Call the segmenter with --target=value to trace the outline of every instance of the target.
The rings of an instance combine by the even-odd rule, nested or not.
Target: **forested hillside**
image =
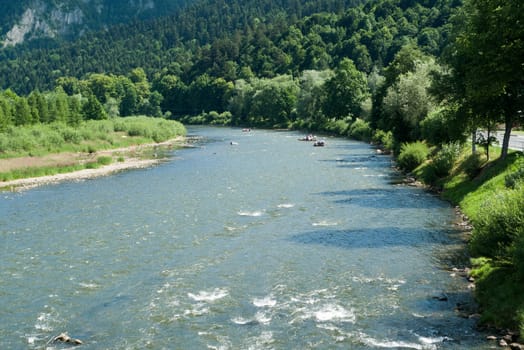
[[[164,16],[174,13],[186,4],[187,0],[61,0],[57,1],[41,0],[20,0],[16,1],[2,1],[0,5],[0,43],[4,42],[2,46],[18,45],[25,42],[30,46],[51,45],[66,39],[75,39],[87,32],[101,29],[119,23],[124,23],[139,19],[154,18],[160,16]]]
[[[91,72],[125,74],[135,67],[142,67],[151,78],[155,72],[166,70],[179,76],[187,85],[196,77],[205,73],[230,80],[238,78],[243,70],[249,69],[257,76],[271,77],[280,74],[294,74],[307,69],[326,69],[335,67],[343,57],[351,58],[360,70],[369,73],[374,66],[382,67],[387,65],[402,45],[413,42],[430,54],[439,54],[449,35],[447,21],[452,10],[457,4],[447,0],[431,0],[416,2],[392,0],[384,1],[370,1],[360,6],[358,0],[299,1],[295,0],[273,1],[216,1],[204,0],[196,3],[177,15],[150,21],[112,27],[105,31],[83,36],[79,41],[53,49],[30,50],[11,48],[0,51],[0,76],[4,77],[1,83],[3,88],[9,87],[19,93],[27,93],[35,89],[45,90],[53,87],[56,78],[63,76],[83,77]]]

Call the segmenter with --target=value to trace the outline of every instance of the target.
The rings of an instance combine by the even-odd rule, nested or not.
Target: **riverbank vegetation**
[[[0,70],[5,90],[0,97],[0,155],[55,152],[60,149],[89,150],[90,142],[85,140],[81,126],[98,128],[102,143],[114,145],[123,140],[107,139],[106,123],[113,123],[110,131],[126,133],[128,137],[147,137],[156,141],[163,139],[165,128],[143,130],[139,125],[117,127],[121,116],[142,114],[190,123],[252,127],[300,129],[309,132],[327,132],[372,142],[385,151],[393,153],[404,171],[411,172],[452,202],[460,205],[475,227],[470,245],[477,281],[476,295],[484,312],[482,321],[493,325],[518,329],[524,334],[524,302],[516,293],[524,283],[523,216],[522,201],[522,157],[508,148],[512,128],[523,124],[524,9],[518,0],[437,0],[415,1],[393,0],[348,1],[344,0],[310,1],[230,1],[227,6],[208,0],[196,2],[178,15],[86,35],[76,42],[33,50],[26,47],[3,49],[0,53]],[[504,133],[498,152],[494,154],[494,131],[501,127]]]
[[[483,323],[497,327],[517,330],[524,335],[524,297],[522,293],[524,278],[524,179],[523,175],[524,157],[521,152],[512,152],[504,159],[488,162],[486,156],[481,156],[484,160],[479,162],[471,152],[465,152],[455,164],[451,174],[440,182],[443,192],[443,197],[460,206],[462,210],[469,218],[474,227],[469,246],[473,264],[472,275],[475,279],[476,287],[475,293],[481,307]]]
[[[48,124],[38,124],[22,126],[10,126],[0,133],[0,181],[8,181],[22,178],[37,177],[94,168],[109,164],[115,160],[123,161],[129,150],[125,150],[131,146],[155,143],[157,144],[185,135],[186,131],[184,126],[176,121],[140,116],[139,117],[115,118],[104,120],[90,120],[81,122],[73,127],[61,122],[55,122]],[[99,155],[100,151],[122,149],[116,159],[111,155]],[[142,156],[133,151],[133,157]]]

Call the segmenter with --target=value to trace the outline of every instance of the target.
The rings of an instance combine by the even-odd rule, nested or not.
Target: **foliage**
[[[318,70],[307,70],[301,73],[299,81],[300,90],[298,95],[297,106],[297,116],[298,122],[302,125],[295,125],[299,128],[306,129],[317,128],[321,128],[326,121],[327,117],[323,114],[322,107],[325,96],[325,92],[324,85],[326,81],[332,77],[333,72],[330,70],[316,71]]]
[[[509,263],[513,261],[517,243],[524,239],[524,190],[509,190],[498,194],[484,201],[476,218],[474,232],[470,244],[471,251],[474,256],[481,256],[497,260],[503,263]]]
[[[401,145],[400,153],[397,159],[397,163],[402,170],[409,172],[413,170],[427,160],[429,153],[429,149],[427,145],[422,142],[418,141],[413,143],[405,143]]]
[[[352,60],[348,59],[343,59],[335,71],[333,77],[326,81],[324,85],[324,90],[325,100],[323,101],[322,110],[325,115],[332,117],[336,119],[340,119],[350,116],[353,120],[360,116],[362,102],[368,97],[368,88],[366,79],[362,72],[358,71]]]
[[[214,111],[208,112],[210,113],[205,112],[198,115],[189,115],[178,118],[183,123],[195,125],[207,124],[212,125],[217,125],[224,126],[232,124],[232,114],[228,111],[221,113]]]
[[[82,164],[68,165],[56,167],[32,167],[20,169],[13,170],[8,172],[4,172],[0,173],[0,181],[9,181],[24,178],[38,177],[42,176],[53,175],[61,173],[67,173],[84,169],[89,165],[86,164],[93,164],[91,163]]]
[[[431,164],[432,169],[433,168],[434,172],[437,177],[443,177],[449,175],[454,166],[457,159],[460,154],[461,149],[461,145],[458,143],[450,143],[442,146],[442,147],[432,159]]]
[[[324,131],[337,135],[344,135],[344,136],[348,135],[349,128],[351,124],[351,121],[347,119],[343,119],[335,120],[331,119],[324,122],[321,128],[322,131]]]
[[[453,69],[449,75],[442,76],[440,90],[451,92],[442,97],[452,100],[461,105],[463,110],[469,111],[465,116],[478,125],[489,128],[492,124],[505,123],[505,131],[501,157],[506,157],[508,153],[509,135],[514,124],[523,118],[524,100],[522,92],[522,82],[524,78],[524,70],[522,70],[522,57],[524,57],[524,46],[521,41],[524,36],[524,10],[520,0],[466,0],[463,8],[456,16],[454,20],[455,31],[451,46],[444,58]],[[506,25],[500,26],[503,21]]]
[[[477,296],[486,310],[483,316],[483,321],[492,323],[500,327],[513,327],[520,322],[520,329],[524,328],[522,316],[524,309],[524,301],[520,287],[524,281],[524,190],[508,190],[485,200],[475,221],[475,227],[470,245],[472,255],[484,257],[484,264],[477,264],[473,272],[478,279]],[[501,312],[504,312],[504,317],[500,317]],[[498,300],[501,296],[505,299]]]
[[[394,151],[393,150],[395,146],[395,141],[393,137],[393,135],[391,131],[387,131],[387,132],[380,129],[376,129],[372,136],[372,141],[373,143],[378,145],[384,150],[388,152]]]
[[[518,187],[518,186],[522,186],[522,183],[524,179],[524,167],[521,166],[520,169],[517,170],[505,176],[505,185],[507,188],[514,189]]]
[[[359,118],[357,118],[351,125],[349,128],[349,136],[350,136],[358,140],[365,141],[369,141],[371,140],[372,130],[369,124],[369,122],[367,122]]]
[[[108,165],[112,163],[112,157],[108,156],[100,156],[99,158],[98,156],[96,163],[102,165]]]
[[[455,142],[464,142],[466,137],[464,131],[465,127],[460,125],[464,120],[457,112],[453,105],[449,104],[450,105],[441,106],[430,112],[420,123],[420,129],[422,138],[435,145],[440,145]]]
[[[459,205],[464,213],[471,219],[474,227],[470,245],[471,252],[474,256],[472,273],[476,281],[475,295],[482,308],[482,322],[496,326],[524,330],[524,300],[521,289],[524,278],[524,244],[523,237],[524,205],[522,188],[508,189],[505,185],[505,178],[521,169],[523,163],[522,154],[513,151],[506,159],[493,161],[486,165],[472,182],[466,174],[464,163],[470,160],[471,153],[465,153],[444,184],[444,197]]]
[[[195,2],[174,13],[166,10],[161,17],[146,22],[136,21],[131,24],[111,26],[106,30],[94,33],[87,33],[74,42],[39,47],[23,46],[0,50],[0,72],[2,88],[10,87],[22,95],[37,89],[41,91],[52,90],[58,77],[69,76],[81,79],[93,73],[109,72],[118,75],[126,74],[136,67],[142,67],[150,80],[157,74],[160,79],[165,75],[177,76],[187,87],[204,73],[213,78],[223,78],[227,81],[250,78],[250,73],[260,77],[271,78],[285,73],[299,76],[301,71],[333,69],[345,58],[351,59],[359,71],[369,73],[375,66],[386,67],[400,47],[409,42],[419,45],[425,52],[437,55],[445,45],[448,34],[447,20],[458,3],[453,1],[401,2],[394,0],[336,0],[316,1],[232,0],[227,3],[204,0]],[[122,10],[106,12],[110,18],[129,12],[128,8]]]
[[[482,306],[481,322],[495,327],[513,329],[522,332],[524,329],[524,297],[521,291],[521,281],[515,280],[515,274],[511,267],[505,267],[499,265],[491,259],[483,258],[472,259],[473,266],[472,275],[475,279],[476,283],[475,298]]]
[[[480,153],[477,152],[472,154],[464,161],[463,166],[464,171],[467,175],[469,179],[473,179],[479,174],[481,170],[483,165],[486,163],[486,159],[484,155]]]
[[[75,128],[59,122],[16,127],[12,126],[5,131],[0,133],[0,158],[30,155],[41,155],[66,151],[87,152],[91,153],[99,149],[112,148],[135,143],[152,142],[161,142],[186,133],[185,129],[180,123],[159,118],[139,117],[131,117],[127,118],[117,118],[110,120],[93,120],[84,122]]]
[[[428,92],[430,77],[430,72],[439,68],[430,58],[426,61],[419,61],[413,62],[414,66],[413,71],[409,71],[398,76],[395,83],[386,90],[386,94],[382,102],[383,106],[382,122],[388,129],[392,130],[396,140],[399,142],[409,142],[421,139],[420,124],[433,109],[434,107]]]

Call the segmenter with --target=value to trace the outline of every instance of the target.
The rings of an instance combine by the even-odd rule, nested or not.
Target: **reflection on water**
[[[377,156],[369,145],[330,137],[326,147],[316,148],[309,143],[297,141],[298,133],[255,130],[249,133],[223,128],[197,128],[192,131],[201,137],[197,148],[177,151],[173,160],[156,167],[125,172],[110,177],[47,186],[20,193],[1,193],[0,246],[2,265],[0,272],[0,348],[10,349],[43,349],[51,338],[64,331],[84,342],[83,349],[378,349],[487,349],[472,320],[459,318],[453,311],[455,304],[472,302],[464,281],[441,268],[448,262],[459,263],[461,241],[458,233],[452,229],[453,209],[428,193],[398,183],[389,156]],[[446,301],[434,297],[446,294]],[[60,348],[50,342],[47,348]]]

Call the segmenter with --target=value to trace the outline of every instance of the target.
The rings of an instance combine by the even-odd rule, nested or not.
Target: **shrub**
[[[346,135],[348,134],[349,124],[346,120],[343,120],[339,119],[341,120],[330,121],[325,124],[323,128],[326,131],[339,135]]]
[[[517,188],[518,184],[522,182],[524,178],[524,168],[521,168],[510,174],[506,175],[505,180],[505,186],[512,189]]]
[[[66,143],[69,143],[80,144],[83,138],[79,132],[73,128],[69,127],[66,127],[60,131],[63,138]]]
[[[421,133],[422,137],[430,143],[435,145],[439,145],[452,142],[453,140],[465,141],[465,136],[462,132],[463,128],[461,114],[457,112],[457,106],[449,105],[445,108],[438,108],[432,112],[420,123]]]
[[[61,133],[57,131],[53,130],[50,130],[42,137],[41,144],[49,151],[59,150],[62,146],[64,143],[64,139]]]
[[[485,157],[481,154],[478,152],[472,154],[464,161],[463,165],[464,171],[470,179],[474,178],[479,174],[482,167],[485,162]]]
[[[393,135],[391,131],[386,132],[382,130],[378,129],[377,129],[373,135],[372,137],[372,141],[373,143],[378,145],[382,148],[387,151],[392,151],[394,147],[394,139]]]
[[[357,118],[351,125],[349,128],[349,135],[354,138],[358,140],[365,141],[370,141],[372,133],[372,130],[368,122],[365,121],[359,118]]]
[[[398,157],[397,162],[400,168],[407,172],[409,172],[413,170],[424,162],[427,158],[429,154],[429,149],[427,145],[422,142],[418,141],[413,143],[406,143],[402,144],[400,153]]]
[[[486,201],[480,208],[476,219],[474,225],[475,226],[470,244],[471,251],[473,255],[486,257],[506,261],[511,261],[515,252],[517,240],[524,240],[524,190],[511,190],[492,197]]]
[[[210,118],[210,124],[213,125],[231,125],[232,115],[229,111],[218,114],[217,112],[212,111],[211,113],[210,111],[208,118]]]
[[[112,157],[108,156],[101,156],[97,158],[97,163],[101,165],[108,165],[112,163]]]
[[[460,153],[461,149],[460,144],[456,143],[450,143],[443,146],[437,153],[432,161],[432,166],[437,177],[443,177],[449,175]]]

